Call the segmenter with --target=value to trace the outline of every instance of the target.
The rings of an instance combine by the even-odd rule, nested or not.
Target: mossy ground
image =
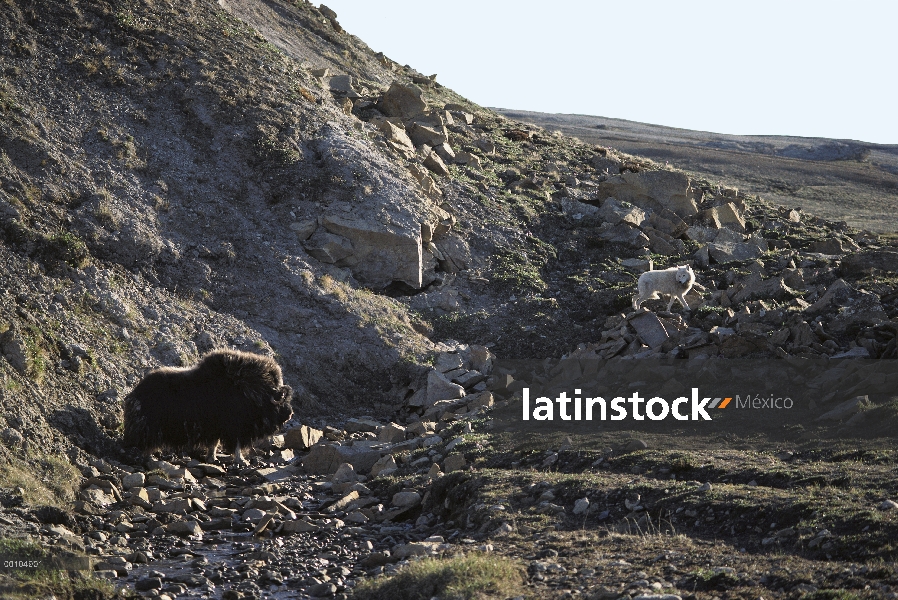
[[[80,571],[66,571],[43,569],[3,569],[0,573],[0,596],[5,600],[34,600],[52,598],[63,600],[106,600],[123,597],[133,597],[132,593],[122,597],[109,581],[92,578],[88,573]],[[27,540],[6,538],[0,538],[0,554],[5,558],[13,558],[23,560],[35,560],[44,559],[52,555],[47,550],[36,544]]]
[[[478,600],[490,598],[504,599],[521,595],[524,589],[523,569],[520,563],[506,558],[477,554],[470,554],[447,558],[418,560],[401,569],[394,575],[365,581],[355,589],[352,597],[356,600],[429,600],[436,597],[446,600]]]

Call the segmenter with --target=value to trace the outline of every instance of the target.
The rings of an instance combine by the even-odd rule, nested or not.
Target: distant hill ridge
[[[768,135],[751,136],[710,133],[597,116],[532,112],[523,110],[496,108],[496,113],[575,136],[589,143],[610,146],[701,174],[785,205],[796,205],[826,217],[845,221],[852,225],[882,232],[898,231],[898,220],[894,209],[898,208],[898,146],[855,141]]]

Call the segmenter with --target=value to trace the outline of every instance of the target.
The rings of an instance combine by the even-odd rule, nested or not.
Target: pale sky
[[[538,1],[457,0],[325,0],[337,14],[341,26],[376,50],[427,75],[438,73],[438,81],[480,105],[554,113],[577,113],[728,134],[830,137],[898,145],[898,2],[857,0],[850,2],[788,0],[640,1],[568,0]]]

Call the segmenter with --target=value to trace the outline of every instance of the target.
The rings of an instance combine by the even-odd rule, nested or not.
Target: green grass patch
[[[518,564],[508,558],[492,555],[471,554],[445,559],[426,559],[417,561],[399,570],[395,575],[362,582],[353,592],[353,600],[429,600],[435,596],[443,600],[464,600],[490,598],[507,598],[523,595],[523,570]]]
[[[285,143],[273,137],[262,137],[256,141],[255,146],[256,159],[258,163],[267,163],[275,167],[292,165],[300,161],[302,157],[298,150],[290,147]]]
[[[9,463],[0,465],[0,488],[21,488],[23,501],[29,505],[49,505],[63,507],[74,499],[80,477],[80,474],[75,467],[64,458],[53,455],[38,455],[30,457],[27,461],[13,457]]]
[[[47,239],[47,253],[51,256],[75,268],[80,268],[84,266],[88,263],[90,256],[86,243],[73,233],[67,232],[60,232]]]
[[[470,336],[474,336],[478,331],[482,331],[484,322],[490,318],[490,314],[487,311],[482,310],[470,313],[454,312],[434,317],[431,321],[433,329],[432,339],[471,339]]]
[[[27,374],[30,379],[36,383],[41,383],[47,370],[47,361],[43,347],[44,343],[44,336],[40,329],[35,325],[28,325],[23,332],[23,338],[25,342],[27,361]]]
[[[5,113],[15,110],[19,110],[20,107],[16,101],[13,93],[9,86],[5,84],[0,85],[0,112]]]
[[[507,285],[515,289],[532,289],[540,291],[544,291],[549,287],[543,279],[540,270],[544,263],[534,263],[525,255],[508,251],[501,251],[495,258],[493,279],[497,282]]]
[[[91,577],[85,572],[42,569],[38,570],[21,570],[0,571],[0,596],[5,600],[33,600],[51,598],[69,598],[89,600],[104,600],[118,597],[112,582]],[[40,559],[50,557],[50,553],[33,541],[20,539],[0,538],[0,554],[26,560]]]

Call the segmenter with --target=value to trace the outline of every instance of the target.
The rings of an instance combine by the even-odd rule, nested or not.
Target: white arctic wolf
[[[670,301],[666,310],[670,311],[675,299],[679,300],[684,308],[690,309],[684,297],[690,290],[695,282],[695,275],[690,265],[685,266],[677,266],[662,270],[652,270],[642,273],[637,281],[638,294],[633,299],[633,307],[636,311],[644,301],[659,298],[658,293],[670,295]]]

